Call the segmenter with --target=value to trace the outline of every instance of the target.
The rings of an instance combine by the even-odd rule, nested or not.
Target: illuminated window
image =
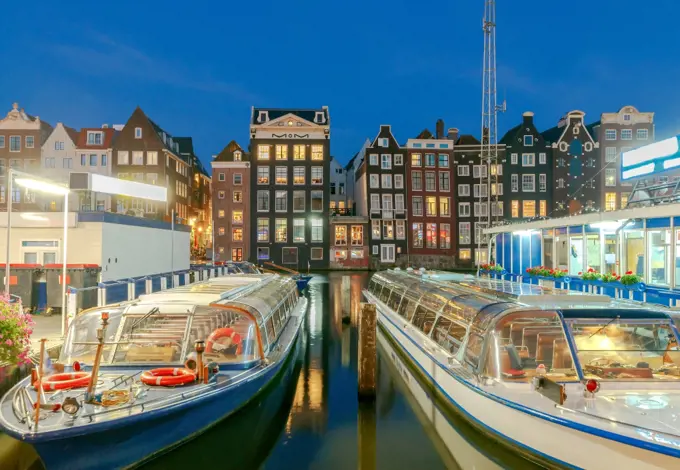
[[[243,261],[243,249],[241,248],[232,248],[232,261],[239,261],[237,262]],[[223,250],[223,247],[219,249]]]
[[[242,191],[233,191],[233,202],[239,203],[243,201],[243,198]],[[220,193],[224,193],[224,191],[220,191]],[[222,200],[225,197],[221,197]]]
[[[224,218],[225,216],[225,211],[221,209],[219,210],[218,211],[218,218]]]
[[[225,228],[223,227],[219,227],[218,234],[219,235],[221,236],[225,234]]]
[[[323,156],[323,145],[312,145],[311,148],[311,159],[317,161],[321,161],[324,159]]]
[[[258,160],[269,160],[270,156],[270,146],[268,145],[258,145]]]
[[[605,171],[605,186],[612,187],[612,186],[616,186],[616,168],[606,168]]]
[[[536,213],[536,205],[535,201],[523,201],[522,206],[522,211],[523,217],[527,218],[530,217],[535,217]]]
[[[515,218],[519,217],[519,201],[515,200],[514,200],[512,201],[511,202],[511,217]]]
[[[275,242],[287,242],[287,219],[275,219]]]
[[[426,199],[426,215],[429,216],[436,216],[437,214],[437,198],[434,196],[427,196]]]
[[[269,167],[267,166],[258,166],[257,171],[257,180],[258,184],[262,185],[265,184],[269,184],[270,180],[269,173]]]
[[[235,151],[233,155],[234,157],[234,161],[236,162],[240,162],[242,159],[242,155],[241,151]]]
[[[277,166],[275,170],[275,183],[278,185],[283,185],[287,184],[287,167]]]
[[[440,234],[439,236],[440,240],[440,248],[447,249],[451,248],[451,233],[450,224],[440,224]]]
[[[424,243],[423,223],[412,223],[412,239],[414,248],[422,248]]]
[[[306,155],[305,154],[305,145],[294,145],[293,148],[294,152],[293,159],[296,160],[305,160]]]
[[[287,160],[288,158],[288,146],[286,145],[276,145],[275,148],[275,154],[276,160]]]
[[[257,218],[257,242],[269,242],[269,218]]]
[[[542,216],[546,216],[547,214],[547,202],[544,200],[540,200],[539,203],[539,215]]]
[[[429,248],[437,248],[437,223],[427,223],[426,226],[426,235],[425,233],[426,247]]]
[[[629,194],[621,194],[621,207],[622,209],[626,208],[627,204],[628,204]]]
[[[293,184],[296,185],[304,185],[305,183],[305,167],[294,167],[293,170]]]
[[[373,238],[373,240],[380,240],[380,221],[378,220],[371,220],[371,238]]]
[[[319,185],[323,184],[323,167],[317,166],[313,166],[315,167],[311,167],[311,184],[315,185]]]
[[[232,223],[235,224],[243,224],[243,211],[232,211]]]
[[[362,246],[363,244],[363,226],[359,225],[355,225],[351,226],[351,242],[352,246]]]
[[[440,206],[440,216],[449,216],[451,215],[450,210],[450,198],[446,197],[441,197],[439,198]]]
[[[613,192],[609,192],[605,194],[605,210],[607,211],[611,211],[616,210],[617,194],[618,193]],[[622,198],[623,200],[623,195]]]
[[[422,165],[422,156],[423,155],[414,153],[413,155],[412,153],[411,160],[412,160],[411,165],[414,167],[421,167]]]
[[[335,228],[335,245],[338,245],[343,246],[347,245],[347,226],[345,225],[336,225]]]
[[[232,231],[232,240],[235,241],[243,241],[243,228],[233,228]]]
[[[459,259],[462,260],[470,260],[471,258],[471,250],[469,249],[460,249],[459,252]]]

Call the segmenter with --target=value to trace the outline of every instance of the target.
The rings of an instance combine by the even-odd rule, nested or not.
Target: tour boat
[[[617,468],[658,469],[680,468],[680,353],[677,346],[679,318],[664,307],[618,300],[602,295],[591,295],[505,281],[478,278],[441,280],[427,274],[394,270],[373,274],[364,296],[377,307],[379,324],[408,359],[409,365],[427,380],[446,404],[473,425],[538,464],[566,468],[605,469]]]
[[[18,384],[0,400],[0,426],[7,434],[34,445],[47,469],[106,469],[134,466],[193,438],[246,405],[285,370],[284,366],[299,348],[300,333],[307,308],[307,300],[298,294],[295,282],[289,277],[274,275],[232,275],[143,296],[135,301],[88,310],[76,317],[70,327],[54,374],[48,371],[43,359],[33,375]]]

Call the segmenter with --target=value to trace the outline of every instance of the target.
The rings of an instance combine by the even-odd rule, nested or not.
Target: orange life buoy
[[[237,345],[237,354],[240,354],[242,346],[241,336],[237,333],[231,328],[228,327],[224,328],[220,328],[216,330],[207,338],[206,345],[206,353],[212,353],[213,346],[216,341],[221,338],[228,337],[232,340],[232,344]]]
[[[50,391],[74,388],[88,386],[90,382],[91,374],[87,372],[73,372],[71,373],[60,373],[51,375],[43,378],[41,382],[42,388],[45,391]],[[37,389],[37,381],[35,386]]]
[[[171,386],[187,384],[196,380],[196,376],[193,371],[185,368],[159,368],[143,372],[140,379],[145,385],[164,386]]]

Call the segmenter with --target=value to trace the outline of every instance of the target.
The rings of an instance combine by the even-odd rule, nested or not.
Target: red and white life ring
[[[233,344],[237,345],[237,354],[240,354],[242,349],[242,343],[241,336],[237,333],[231,328],[228,327],[224,328],[220,328],[216,330],[207,338],[206,345],[206,353],[213,353],[213,346],[215,342],[219,339],[227,337],[231,339],[232,343]]]
[[[142,372],[140,379],[145,385],[160,386],[171,386],[182,385],[196,381],[196,376],[193,371],[185,368],[159,368]]]
[[[55,374],[42,378],[41,383],[42,389],[45,391],[50,391],[75,388],[89,386],[91,375],[89,372],[72,372],[70,373],[61,373]],[[37,381],[35,385],[36,389],[38,386]]]

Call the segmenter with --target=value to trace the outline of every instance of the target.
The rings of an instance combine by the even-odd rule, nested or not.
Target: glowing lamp
[[[64,401],[61,406],[62,411],[67,414],[72,416],[76,414],[80,410],[80,406],[76,398],[72,397],[67,397]]]
[[[80,371],[82,367],[80,362],[76,361],[73,364],[73,370],[76,372]]]
[[[586,390],[591,393],[595,393],[599,390],[600,386],[599,382],[593,379],[590,379],[586,381],[585,386]]]

